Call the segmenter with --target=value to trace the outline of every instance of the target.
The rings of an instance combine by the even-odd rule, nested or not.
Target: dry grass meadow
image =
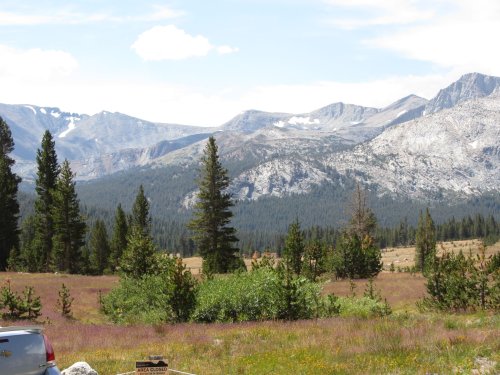
[[[171,368],[197,374],[420,374],[449,374],[500,373],[500,316],[488,313],[462,314],[419,313],[414,303],[425,295],[425,279],[420,275],[384,271],[375,280],[375,286],[388,301],[394,311],[390,317],[368,319],[339,317],[327,319],[291,322],[278,321],[231,324],[186,324],[151,326],[119,326],[111,324],[99,311],[99,293],[106,293],[119,281],[117,276],[85,276],[53,274],[0,273],[0,283],[9,279],[14,289],[21,291],[25,285],[32,285],[42,300],[43,314],[38,323],[43,324],[55,350],[58,364],[62,370],[77,361],[86,361],[102,375],[111,375],[133,371],[135,361],[144,359],[151,355],[161,354],[167,358]],[[66,284],[75,300],[72,307],[74,318],[70,320],[63,318],[56,310],[56,303],[62,283]],[[414,248],[384,250],[384,265],[412,263]],[[325,280],[324,292],[345,295],[352,294],[349,281],[335,281]],[[477,251],[477,241],[463,241],[444,244],[448,250]],[[355,294],[362,295],[366,284],[366,280],[355,281]],[[192,258],[185,261],[196,275],[195,267],[202,265],[200,259]],[[500,244],[487,250],[491,253],[500,251]],[[2,325],[11,325],[17,322],[1,322]]]

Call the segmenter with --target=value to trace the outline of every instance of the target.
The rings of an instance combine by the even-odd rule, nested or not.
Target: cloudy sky
[[[252,109],[279,112],[304,113],[338,101],[369,106],[383,107],[404,96],[414,94],[429,98],[465,73],[474,71],[500,76],[500,49],[497,44],[500,33],[500,2],[495,0],[173,0],[89,0],[83,1],[35,0],[1,0],[0,5],[0,103],[58,106],[65,111],[92,114],[105,110],[120,112],[152,121],[198,125],[220,125],[243,110]]]

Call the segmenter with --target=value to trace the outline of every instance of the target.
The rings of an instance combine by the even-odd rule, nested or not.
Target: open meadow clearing
[[[43,307],[39,322],[44,323],[55,350],[58,366],[63,369],[78,361],[86,361],[102,375],[124,373],[134,370],[134,362],[159,353],[167,358],[171,368],[198,374],[423,374],[432,373],[443,374],[500,373],[500,317],[494,313],[452,314],[419,312],[414,303],[425,295],[425,278],[418,274],[384,271],[374,281],[375,287],[392,307],[393,315],[381,318],[336,317],[324,319],[289,322],[276,321],[228,324],[176,324],[120,326],[110,323],[99,310],[99,294],[105,294],[118,283],[118,276],[87,276],[52,274],[0,273],[1,284],[9,280],[14,290],[21,291],[25,285],[32,285],[42,301]],[[72,306],[73,319],[65,319],[57,312],[56,303],[62,283],[66,285],[75,299]],[[349,281],[332,281],[325,278],[324,293],[334,293],[339,296],[352,294],[352,287]],[[411,249],[394,249],[383,252],[385,265],[401,258],[413,257]],[[362,296],[368,280],[356,280],[354,293]],[[457,242],[445,246],[462,248],[466,251],[477,242],[469,241]],[[1,325],[24,324],[28,322],[5,322]],[[500,250],[498,244],[487,251],[494,252]],[[196,260],[188,259],[187,263],[194,267]]]

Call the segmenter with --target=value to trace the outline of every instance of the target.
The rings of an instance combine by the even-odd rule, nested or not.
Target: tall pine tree
[[[84,244],[84,238],[86,229],[86,225],[80,213],[79,201],[75,189],[74,175],[70,168],[69,162],[65,160],[62,166],[61,171],[57,179],[53,197],[52,215],[54,226],[53,251],[53,262],[57,270],[73,273],[78,273],[81,254],[81,248]]]
[[[140,185],[138,194],[137,194],[132,210],[131,226],[141,229],[143,233],[149,235],[151,228],[151,218],[149,214],[149,203],[145,195],[144,190],[142,185]]]
[[[89,243],[90,255],[89,254],[91,273],[101,275],[107,269],[108,265],[108,261],[110,253],[110,248],[108,240],[108,237],[105,225],[102,220],[98,219],[95,223],[91,231]]]
[[[234,254],[239,250],[232,244],[238,241],[235,235],[236,230],[229,225],[233,215],[230,209],[234,204],[227,190],[229,183],[228,171],[223,168],[219,159],[218,150],[214,137],[210,137],[204,150],[204,154],[201,160],[202,164],[198,181],[199,189],[194,217],[189,224],[189,228],[194,232],[194,238],[199,253],[203,258],[203,270],[206,274],[221,273],[227,273],[239,267],[238,257]]]
[[[14,144],[10,130],[6,122],[0,116],[0,271],[5,271],[9,255],[12,249],[19,250],[19,230],[18,225],[19,205],[17,199],[18,185],[21,180],[17,175],[12,172],[12,168],[15,162],[9,155],[14,150]]]
[[[123,253],[127,246],[127,242],[128,226],[126,216],[120,204],[119,204],[116,210],[114,222],[113,232],[110,245],[111,253],[109,262],[112,269],[114,272],[118,267]]]
[[[12,259],[12,261],[18,263],[20,270],[31,272],[37,272],[38,270],[37,254],[35,251],[34,243],[36,234],[36,221],[34,215],[28,215],[23,221],[21,225],[21,232],[20,236],[21,248],[19,259]]]
[[[415,241],[416,242],[415,265],[416,269],[420,271],[425,271],[426,263],[434,258],[436,254],[436,232],[434,223],[428,208],[426,209],[425,218],[420,211]]]
[[[155,273],[157,269],[156,249],[153,243],[150,233],[151,220],[149,212],[149,204],[145,196],[142,184],[134,202],[130,228],[128,228],[127,245],[123,253],[119,262],[121,269],[125,275],[135,278],[139,278],[145,275]]]
[[[283,258],[286,264],[295,274],[300,275],[302,267],[302,257],[304,253],[305,248],[303,235],[300,226],[298,219],[296,219],[289,227],[288,233],[285,241],[285,245],[283,253]]]
[[[347,233],[351,236],[356,235],[361,242],[366,236],[372,237],[376,228],[376,218],[373,212],[368,205],[366,192],[361,188],[359,183],[357,183],[355,191],[348,206],[348,215],[350,218],[347,229]]]
[[[36,188],[37,198],[35,202],[35,238],[33,244],[36,256],[37,270],[41,272],[46,272],[52,270],[53,266],[51,262],[51,258],[53,247],[54,225],[52,214],[53,208],[53,196],[60,169],[57,160],[54,141],[51,133],[47,130],[44,134],[41,145],[41,149],[37,150],[36,160],[38,169],[37,168]]]
[[[156,256],[157,252],[152,240],[150,236],[146,234],[138,227],[134,226],[131,229],[127,239],[127,246],[120,261],[120,267],[123,273],[128,276],[134,278],[140,278],[144,276],[156,273],[158,264]]]
[[[345,229],[338,247],[333,258],[333,267],[338,277],[360,278],[376,276],[382,270],[381,254],[380,249],[376,245],[373,237],[376,227],[376,218],[373,212],[368,206],[366,192],[362,189],[358,183],[348,208],[350,218],[348,226]]]

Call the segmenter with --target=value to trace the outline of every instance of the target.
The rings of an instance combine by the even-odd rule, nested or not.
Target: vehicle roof
[[[43,328],[39,326],[9,326],[5,327],[0,327],[0,334],[6,332],[20,332],[37,333],[41,333],[43,330]]]

